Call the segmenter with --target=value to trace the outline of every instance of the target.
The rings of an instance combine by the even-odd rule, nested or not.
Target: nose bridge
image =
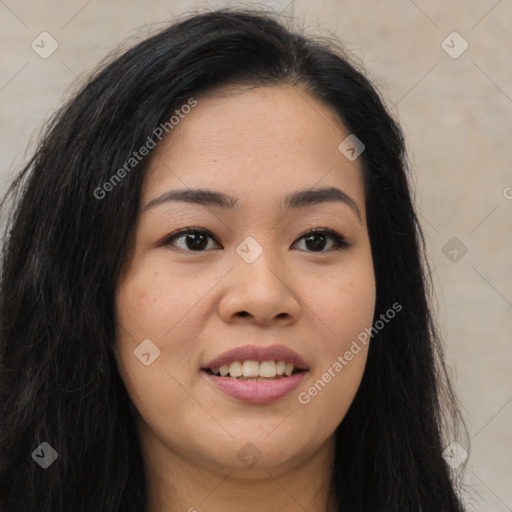
[[[280,288],[285,285],[281,282],[285,279],[279,276],[282,263],[279,258],[279,251],[271,246],[271,237],[259,237],[262,243],[258,242],[253,236],[247,236],[236,248],[237,257],[235,259],[235,264],[238,278],[242,279],[254,290],[261,288],[267,288],[268,286]]]

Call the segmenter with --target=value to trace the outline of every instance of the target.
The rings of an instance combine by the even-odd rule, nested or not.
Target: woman
[[[17,193],[4,242],[1,297],[1,511],[49,511],[306,510],[315,511],[463,511],[443,452],[452,439],[444,439],[443,419],[459,417],[428,302],[429,283],[421,230],[411,201],[403,136],[370,83],[338,46],[290,32],[274,16],[260,12],[224,9],[185,18],[105,64],[55,116],[32,160],[20,174],[2,204]]]

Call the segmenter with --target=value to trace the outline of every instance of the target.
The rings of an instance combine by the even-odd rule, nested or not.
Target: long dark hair
[[[405,146],[402,132],[360,66],[330,39],[307,37],[286,27],[275,13],[236,9],[224,9],[185,17],[119,55],[108,58],[80,90],[52,118],[32,158],[22,170],[0,203],[3,210],[12,198],[4,237],[1,267],[0,342],[0,511],[5,512],[143,512],[146,505],[146,490],[141,453],[131,405],[113,355],[116,333],[114,294],[121,271],[132,248],[143,180],[149,161],[147,156],[115,183],[110,178],[177,108],[211,88],[229,84],[263,85],[282,84],[297,85],[337,112],[350,132],[366,144],[361,159],[364,172],[367,216],[377,287],[376,320],[396,301],[404,307],[399,317],[373,336],[362,381],[349,411],[337,429],[332,484],[338,510],[345,512],[453,512],[463,510],[451,471],[442,455],[447,443],[444,424],[460,424],[459,407],[448,378],[430,303],[432,291],[422,232],[412,202]],[[33,459],[33,451],[45,441],[58,452],[58,460],[43,470]],[[97,190],[111,180],[108,196],[101,198]]]

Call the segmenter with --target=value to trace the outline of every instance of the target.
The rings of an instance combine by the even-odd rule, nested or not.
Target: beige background
[[[471,452],[465,478],[473,497],[467,510],[498,512],[512,511],[512,437],[510,433],[512,422],[512,142],[512,0],[433,1],[413,0],[325,0],[314,2],[260,2],[299,19],[307,29],[323,35],[333,31],[357,57],[361,58],[405,130],[414,171],[414,183],[434,271],[440,326],[446,341],[447,357],[464,410],[471,440]],[[28,155],[27,143],[63,99],[63,94],[76,78],[85,76],[107,52],[129,36],[140,39],[158,24],[189,10],[225,6],[227,2],[158,0],[142,2],[117,0],[108,2],[97,0],[50,1],[0,0],[1,37],[0,86],[1,129],[0,134],[2,187]],[[44,60],[30,46],[43,30],[51,34],[60,46],[51,56]],[[470,45],[458,58],[451,58],[441,44],[454,30]],[[465,256],[454,246],[444,246],[454,236],[468,248]],[[452,52],[462,49],[461,40],[447,39]]]

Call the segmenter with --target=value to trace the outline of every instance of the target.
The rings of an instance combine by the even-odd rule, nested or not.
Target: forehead
[[[146,202],[155,195],[174,188],[214,188],[240,198],[240,206],[255,205],[281,197],[290,190],[332,186],[340,187],[362,206],[364,202],[364,190],[360,159],[351,162],[337,148],[349,134],[336,112],[314,98],[304,90],[286,85],[268,87],[249,88],[222,88],[196,98],[197,105],[185,115],[155,150],[145,179],[143,198]]]

